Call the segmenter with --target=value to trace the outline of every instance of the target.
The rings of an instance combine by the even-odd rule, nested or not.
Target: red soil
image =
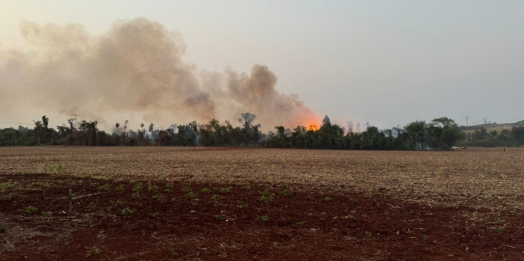
[[[198,195],[192,199],[187,188],[183,190],[180,182],[166,192],[166,182],[152,184],[158,186],[158,191],[148,191],[148,181],[142,181],[144,187],[137,198],[132,198],[134,183],[88,179],[55,177],[46,175],[3,175],[0,182],[18,182],[16,186],[5,191],[0,196],[16,193],[12,198],[0,198],[0,227],[6,227],[6,232],[0,234],[0,260],[504,260],[524,260],[523,213],[513,210],[493,214],[487,209],[476,209],[468,206],[450,207],[410,203],[394,197],[387,191],[378,191],[374,194],[358,194],[322,188],[306,188],[300,185],[281,186],[266,184],[192,184],[190,190]],[[96,201],[96,195],[74,201],[73,215],[68,214],[68,188],[79,196],[98,191],[96,187],[108,183],[110,188]],[[476,222],[471,216],[493,215],[497,217],[490,222]],[[36,206],[38,210],[31,214],[26,211],[27,206]],[[260,200],[267,188],[268,204]],[[51,217],[45,216],[42,212],[52,211]],[[288,196],[283,193],[286,189],[292,194]],[[122,213],[125,208],[133,213]],[[208,193],[202,192],[204,188],[210,189]],[[125,186],[123,190],[117,189],[121,185]]]

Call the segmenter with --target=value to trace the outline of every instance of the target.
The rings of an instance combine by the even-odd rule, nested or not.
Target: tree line
[[[448,150],[458,143],[466,141],[470,137],[460,130],[454,120],[446,117],[438,118],[429,122],[421,121],[414,121],[403,127],[398,126],[390,129],[380,130],[372,125],[362,132],[346,132],[344,127],[336,124],[331,124],[329,117],[325,117],[320,127],[307,128],[303,126],[298,126],[291,130],[277,125],[274,130],[264,134],[260,130],[260,124],[254,124],[256,115],[248,113],[241,113],[240,126],[233,126],[228,120],[221,124],[216,118],[205,124],[198,124],[194,121],[184,125],[172,125],[166,129],[157,129],[152,122],[148,127],[141,123],[139,128],[133,131],[129,126],[129,121],[115,124],[112,132],[107,132],[99,129],[97,121],[78,120],[75,116],[67,120],[67,124],[52,129],[49,125],[49,119],[44,115],[41,121],[35,121],[34,128],[6,128],[0,131],[0,146],[66,145],[71,146],[203,146],[215,147],[224,146],[234,147],[238,146],[253,147],[316,149],[363,150]]]
[[[520,126],[514,126],[509,129],[508,128],[498,131],[496,130],[488,131],[488,129],[483,126],[479,128],[476,128],[473,132],[469,132],[465,135],[465,139],[460,142],[460,145],[467,146],[494,147],[500,146],[515,147],[519,146],[524,145],[524,127]]]

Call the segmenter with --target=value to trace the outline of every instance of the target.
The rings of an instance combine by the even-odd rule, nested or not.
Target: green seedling
[[[292,195],[292,191],[288,188],[285,189],[280,193],[286,196],[290,196]]]
[[[160,203],[165,203],[166,201],[165,197],[163,195],[159,194],[155,195],[152,198],[156,200]]]
[[[159,189],[157,185],[153,185],[149,187],[148,190],[149,191],[154,192],[158,192],[158,188]]]
[[[227,219],[227,215],[223,214],[218,214],[220,215],[215,215],[215,218],[222,220],[226,220]]]
[[[255,220],[258,220],[262,222],[266,222],[269,221],[269,216],[265,215],[263,216],[256,217],[258,218]]]
[[[213,195],[211,198],[211,200],[215,201],[214,202],[214,206],[217,207],[221,205],[221,201],[223,198],[223,196],[219,195]]]
[[[89,253],[94,254],[98,254],[102,251],[101,250],[98,246],[93,246],[89,249]]]
[[[198,194],[191,191],[189,192],[188,192],[185,196],[192,199],[197,198]]]
[[[137,209],[132,209],[128,207],[126,207],[120,210],[120,212],[121,214],[125,216],[125,215],[129,215],[134,213],[136,210]]]
[[[267,204],[274,199],[274,196],[270,193],[268,189],[267,189],[262,192],[261,191],[261,195],[260,200]]]
[[[223,193],[230,193],[232,188],[230,187],[222,187],[221,189],[220,187],[220,192]]]
[[[26,208],[26,212],[30,214],[35,213],[38,211],[38,208],[34,206],[29,206]]]

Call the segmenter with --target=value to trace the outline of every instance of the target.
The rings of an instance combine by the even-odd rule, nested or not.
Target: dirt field
[[[0,260],[524,260],[523,212],[524,188],[524,150],[467,150],[451,152],[384,152],[242,149],[174,148],[143,147],[137,148],[94,148],[41,147],[37,148],[0,148]],[[103,194],[74,199],[69,213],[69,199],[98,192]]]

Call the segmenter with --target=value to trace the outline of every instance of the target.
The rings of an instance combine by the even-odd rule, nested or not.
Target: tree
[[[426,122],[424,121],[415,121],[405,126],[404,128],[408,135],[409,139],[409,145],[408,145],[411,150],[418,150],[425,149],[426,145],[426,131],[425,133],[426,126]]]

